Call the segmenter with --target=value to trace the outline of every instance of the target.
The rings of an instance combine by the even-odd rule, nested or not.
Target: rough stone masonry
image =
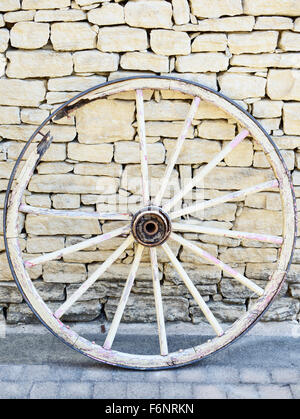
[[[131,0],[0,0],[0,212],[2,217],[5,191],[12,168],[25,142],[52,110],[79,92],[103,82],[136,74],[173,74],[202,83],[231,97],[256,117],[270,134],[281,151],[293,178],[298,207],[300,200],[300,0]],[[121,94],[109,99],[95,101],[78,110],[75,115],[52,124],[51,131],[54,141],[29,184],[25,199],[26,204],[45,208],[94,211],[126,206],[138,209],[141,197],[139,186],[139,152],[134,96]],[[152,196],[156,192],[188,110],[190,97],[166,91],[145,91],[144,95]],[[196,174],[200,165],[208,161],[237,134],[238,127],[235,121],[209,104],[201,103],[175,170],[171,178],[172,190],[167,190],[163,199],[169,198],[185,180]],[[120,237],[108,242],[31,269],[31,276],[41,296],[53,309],[59,306],[108,256],[122,242]],[[232,322],[253,304],[254,295],[211,265],[206,264],[175,243],[171,247],[219,321]],[[25,259],[68,246],[92,235],[108,231],[112,228],[111,222],[100,223],[94,220],[74,220],[28,215],[20,217],[20,242]],[[203,187],[198,190],[200,197],[207,199],[271,179],[270,168],[262,150],[248,137],[208,176]],[[277,192],[267,191],[240,201],[227,203],[204,212],[209,226],[281,234],[281,204]],[[264,245],[250,241],[186,233],[187,238],[201,244],[204,248],[260,285],[264,285],[276,263],[278,248],[274,245]],[[129,248],[118,261],[66,314],[64,320],[89,321],[101,315],[111,320],[133,257],[133,248]],[[200,311],[181,281],[174,273],[165,255],[159,251],[159,265],[166,319],[170,321],[179,320],[197,323],[203,321]],[[29,323],[36,321],[13,282],[6,260],[1,222],[0,235],[0,317],[10,323]],[[291,269],[280,296],[265,315],[264,320],[300,320],[300,240],[298,240]],[[149,266],[149,254],[145,252],[124,317],[125,321],[156,321]],[[106,194],[95,194],[100,182]],[[187,195],[184,204],[190,203],[194,196]],[[196,213],[193,219],[198,222],[202,215]]]

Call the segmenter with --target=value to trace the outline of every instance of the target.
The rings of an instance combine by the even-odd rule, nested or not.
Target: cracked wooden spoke
[[[187,214],[191,214],[194,212],[218,205],[223,203],[237,199],[243,199],[247,196],[256,193],[269,189],[278,187],[278,180],[273,180],[267,182],[261,183],[245,189],[234,192],[209,200],[203,201],[176,211],[170,213],[170,218],[175,219],[182,216]]]
[[[125,220],[131,220],[132,215],[128,213],[108,213],[92,212],[76,210],[72,211],[66,210],[58,210],[45,208],[35,207],[23,204],[20,204],[19,211],[26,213],[38,215],[44,215],[58,217],[69,217],[79,219],[95,219],[120,221]]]
[[[180,191],[171,199],[163,206],[163,209],[168,212],[179,200],[194,188],[197,184],[201,182],[206,175],[215,167],[245,138],[250,134],[247,130],[243,130],[225,147],[207,164],[202,168],[201,168],[199,172],[191,181],[187,183],[185,187]]]
[[[191,250],[191,251],[199,256],[204,259],[218,267],[241,283],[245,286],[253,291],[260,296],[264,295],[264,290],[253,282],[226,264],[209,253],[180,236],[174,233],[171,233],[170,238]]]
[[[225,334],[223,330],[219,323],[203,299],[195,286],[182,266],[168,245],[165,242],[162,246],[165,252],[169,258],[171,262],[183,281],[191,294],[197,303],[204,315],[218,336]]]
[[[150,200],[149,184],[148,163],[146,136],[145,121],[144,110],[143,91],[139,89],[136,92],[137,121],[138,125],[138,132],[139,136],[141,168],[142,176],[142,190],[143,202],[144,206],[148,205]]]
[[[164,356],[168,354],[168,349],[166,333],[164,316],[162,300],[160,282],[158,265],[157,258],[157,252],[156,248],[150,248],[151,267],[152,271],[153,286],[155,301],[156,313],[158,329],[160,348],[160,353]]]
[[[117,229],[113,230],[109,232],[83,241],[74,245],[52,252],[24,262],[25,266],[29,268],[52,260],[58,259],[68,254],[74,253],[105,241],[110,239],[130,232],[130,225],[128,225]]]
[[[122,254],[133,242],[135,240],[131,234],[130,236],[104,261],[97,270],[75,291],[59,308],[54,314],[55,318],[60,318],[89,288]]]
[[[122,317],[133,285],[135,280],[136,275],[141,259],[144,248],[142,245],[138,245],[136,253],[126,282],[116,311],[108,333],[103,346],[106,349],[111,349],[118,328]]]
[[[279,236],[275,236],[258,233],[245,232],[234,230],[221,229],[185,223],[172,223],[172,230],[176,231],[185,232],[192,232],[196,233],[213,235],[233,238],[253,240],[263,242],[279,244],[279,245],[283,243],[283,238]]]
[[[160,205],[163,196],[166,189],[173,170],[180,153],[193,119],[197,111],[201,99],[199,97],[195,97],[193,101],[183,127],[180,135],[177,140],[175,150],[170,159],[166,168],[164,175],[162,179],[162,184],[158,193],[154,201],[154,205]]]

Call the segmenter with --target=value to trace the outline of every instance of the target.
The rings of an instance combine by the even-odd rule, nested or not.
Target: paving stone
[[[237,385],[226,386],[227,397],[230,399],[257,399],[258,397],[258,393],[257,389],[255,385],[239,384]]]
[[[250,383],[265,384],[270,382],[270,373],[266,370],[259,368],[244,368],[240,370],[240,378],[241,382],[246,383]]]
[[[125,382],[107,382],[105,383],[96,383],[94,387],[93,396],[93,398],[98,399],[122,399],[126,398],[127,392],[127,383]]]
[[[1,381],[1,386],[0,399],[24,399],[28,398],[30,390],[32,386],[32,382],[21,383],[17,383]]]
[[[132,399],[158,399],[160,395],[159,390],[159,386],[155,383],[136,382],[132,383],[131,382],[127,383],[127,397],[125,398]]]
[[[160,395],[162,399],[190,399],[192,398],[193,392],[192,384],[186,384],[182,385],[182,383],[162,383],[164,384],[160,384]]]
[[[300,371],[298,367],[298,369],[293,367],[294,368],[276,368],[272,370],[271,371],[272,381],[276,383],[284,384],[288,384],[295,383],[295,384],[299,383],[300,379]]]
[[[194,398],[199,399],[226,399],[226,392],[222,386],[212,385],[204,385],[194,384],[193,387],[193,394]]]
[[[292,395],[290,387],[287,385],[283,386],[277,385],[259,385],[258,388],[259,394],[261,398],[266,399],[291,399]]]
[[[59,383],[45,381],[43,382],[34,383],[30,392],[29,398],[32,399],[57,399],[59,395],[60,391],[60,387],[61,387]]]
[[[66,382],[61,384],[61,386],[60,393],[58,398],[67,399],[87,399],[91,398],[92,394],[93,387],[92,384],[85,382]]]

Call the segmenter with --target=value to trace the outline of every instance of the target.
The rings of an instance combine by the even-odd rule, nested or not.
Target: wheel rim
[[[92,358],[110,364],[142,369],[155,369],[186,364],[203,358],[225,347],[248,330],[266,310],[280,289],[291,260],[296,234],[295,200],[289,175],[282,158],[274,143],[255,119],[234,102],[217,92],[196,83],[170,77],[160,77],[144,76],[125,79],[103,84],[78,95],[59,108],[45,120],[28,141],[16,163],[9,182],[5,203],[4,218],[4,237],[10,268],[20,290],[32,310],[47,328],[71,347]],[[20,162],[30,144],[49,121],[75,109],[82,105],[82,101],[93,100],[117,93],[131,90],[135,91],[142,175],[142,200],[144,210],[138,211],[133,218],[127,214],[123,215],[125,220],[132,220],[131,233],[106,264],[106,267],[136,239],[138,245],[124,290],[114,318],[103,346],[88,341],[67,327],[59,320],[63,314],[96,279],[101,270],[85,282],[54,314],[43,301],[32,283],[24,265],[18,240],[17,219],[19,211],[30,213],[33,209],[21,204],[22,196],[37,164],[50,144],[49,135],[44,136],[35,152],[31,153],[22,170],[22,178],[10,196],[11,186]],[[201,100],[205,100],[223,109],[237,120],[245,128],[216,157],[203,168],[199,178],[203,177],[211,170],[232,150],[244,139],[248,131],[262,147],[275,174],[274,180],[250,187],[245,191],[228,194],[223,202],[259,191],[279,186],[282,200],[283,224],[283,238],[266,235],[250,233],[243,238],[282,244],[276,271],[272,274],[264,291],[254,283],[228,266],[201,249],[196,249],[178,233],[185,231],[195,231],[199,233],[216,234],[197,226],[189,226],[190,230],[182,230],[188,226],[171,221],[186,214],[186,209],[170,210],[191,186],[189,185],[162,206],[164,216],[159,215],[154,221],[155,208],[150,209],[151,218],[139,225],[153,237],[153,231],[160,227],[157,220],[165,224],[167,230],[153,246],[145,242],[145,238],[133,226],[135,221],[146,215],[149,204],[161,208],[160,204],[169,179],[186,136],[188,129]],[[174,153],[167,165],[161,187],[153,202],[150,202],[149,182],[143,96],[143,89],[174,90],[194,97]],[[224,332],[168,245],[169,239],[187,247],[190,251],[213,263],[259,295],[258,299],[251,309]],[[217,335],[210,341],[192,348],[169,353],[164,320],[156,248],[160,244],[166,254]],[[111,347],[137,271],[145,245],[149,246],[161,355],[144,355],[128,354],[112,350]],[[127,225],[106,238],[130,232],[130,225]],[[202,208],[201,203],[188,210],[193,212]],[[41,258],[27,263],[28,268],[33,263],[42,263]],[[222,202],[223,197],[215,199],[213,205]],[[114,214],[109,214],[109,219],[114,219]],[[172,224],[168,230],[169,217]],[[235,232],[236,237],[244,232]],[[39,209],[38,214],[46,213]]]

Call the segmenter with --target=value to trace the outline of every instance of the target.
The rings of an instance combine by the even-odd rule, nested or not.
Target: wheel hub
[[[171,222],[169,217],[160,207],[152,206],[147,207],[143,208],[136,213],[133,218],[131,227],[134,238],[141,244],[148,247],[152,247],[160,245],[166,241],[169,236],[171,232]]]

